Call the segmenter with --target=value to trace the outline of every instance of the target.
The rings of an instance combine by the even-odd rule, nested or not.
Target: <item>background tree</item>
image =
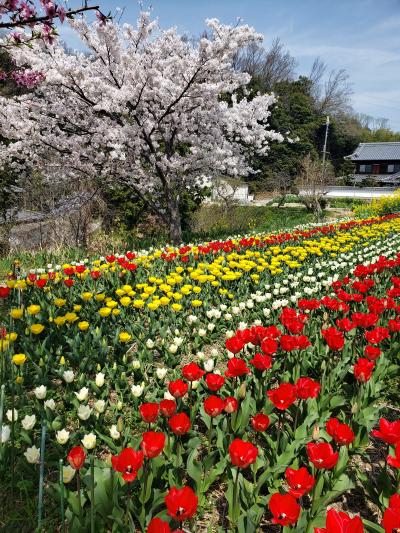
[[[122,29],[114,23],[88,25],[84,20],[71,23],[91,52],[91,57],[68,55],[61,45],[34,44],[32,49],[18,48],[11,50],[17,64],[28,63],[45,74],[45,79],[32,94],[1,100],[1,132],[12,141],[0,158],[4,164],[12,161],[13,167],[23,170],[29,163],[42,171],[50,182],[58,178],[66,180],[123,183],[169,226],[171,240],[178,243],[181,239],[180,200],[189,190],[208,185],[207,178],[217,175],[245,176],[253,171],[247,161],[250,152],[266,155],[271,140],[282,141],[283,137],[269,128],[270,107],[275,101],[274,95],[258,95],[251,99],[232,97],[229,104],[219,98],[222,93],[233,93],[249,84],[250,76],[232,69],[232,59],[237,50],[261,39],[252,28],[245,26],[224,26],[214,19],[206,21],[213,38],[202,38],[196,47],[182,40],[174,29],[157,33],[157,26],[147,13],[142,13],[136,29],[130,26]]]
[[[308,210],[314,213],[317,221],[321,220],[323,212],[323,201],[328,191],[327,187],[333,183],[334,177],[333,170],[329,163],[324,165],[321,160],[308,154],[302,161],[300,172],[295,181],[295,184],[298,189],[298,196]]]

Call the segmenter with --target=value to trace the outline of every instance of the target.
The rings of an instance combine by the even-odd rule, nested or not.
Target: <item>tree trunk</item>
[[[170,201],[168,205],[169,225],[170,239],[173,244],[180,244],[182,241],[182,235],[181,220],[179,208],[179,198],[175,198]]]
[[[0,224],[0,257],[6,257],[8,254],[10,250],[10,241],[9,241],[11,229],[11,225],[7,223],[3,223],[5,224]]]

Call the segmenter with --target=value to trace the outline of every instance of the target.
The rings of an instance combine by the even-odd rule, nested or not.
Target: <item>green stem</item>
[[[82,526],[82,510],[81,491],[81,487],[80,472],[81,471],[77,470],[77,484],[78,500],[79,520],[79,521]]]
[[[63,473],[63,461],[61,458],[59,461],[59,475],[60,497],[60,503],[61,519],[62,529],[63,533],[66,533],[65,514],[64,488]]]
[[[94,458],[92,455],[90,458],[90,465],[91,487],[91,508],[90,513],[91,529],[91,533],[95,533],[95,500],[94,502],[95,496],[95,487],[94,466]]]
[[[43,503],[44,481],[44,462],[45,448],[46,428],[46,424],[43,419],[42,424],[41,440],[40,453],[40,472],[39,482],[38,505],[38,530],[40,533],[41,529],[43,507]]]
[[[238,486],[239,472],[239,468],[237,468],[236,472],[236,476],[234,484],[233,495],[233,502],[232,517],[233,525],[236,527],[239,516],[238,516],[240,512],[239,506],[238,495]]]

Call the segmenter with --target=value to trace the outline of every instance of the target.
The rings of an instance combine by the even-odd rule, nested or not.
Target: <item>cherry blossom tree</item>
[[[226,26],[213,19],[207,21],[209,35],[194,43],[187,42],[178,35],[176,29],[161,31],[156,21],[150,19],[149,13],[142,12],[136,26],[94,23],[90,25],[84,20],[75,20],[70,23],[80,35],[91,54],[68,55],[62,46],[36,41],[32,48],[17,48],[11,52],[17,64],[28,64],[46,77],[33,93],[0,101],[0,134],[12,141],[0,155],[0,165],[9,165],[22,173],[28,165],[42,171],[51,184],[55,179],[68,180],[72,183],[93,182],[110,185],[125,183],[169,226],[171,240],[178,243],[181,239],[180,200],[183,194],[195,188],[208,186],[213,177],[229,176],[238,177],[247,175],[252,171],[247,158],[251,153],[266,154],[271,141],[283,141],[283,136],[269,129],[270,107],[276,100],[274,95],[256,95],[239,99],[235,95],[240,88],[243,95],[250,78],[248,74],[235,71],[231,62],[239,49],[261,39],[260,35],[246,25]]]

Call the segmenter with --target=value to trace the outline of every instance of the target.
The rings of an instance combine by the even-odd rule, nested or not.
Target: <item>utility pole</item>
[[[328,115],[326,118],[326,124],[325,137],[323,150],[322,167],[322,181],[323,185],[325,183],[326,165],[326,155],[327,143],[329,126],[330,122],[329,117]]]

